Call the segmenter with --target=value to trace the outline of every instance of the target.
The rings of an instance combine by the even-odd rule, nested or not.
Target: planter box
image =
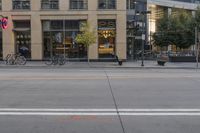
[[[165,65],[166,61],[159,60],[157,61],[158,65],[163,66]]]
[[[196,62],[196,57],[194,56],[169,56],[169,61],[172,62]],[[200,58],[199,56],[199,60],[200,62]]]

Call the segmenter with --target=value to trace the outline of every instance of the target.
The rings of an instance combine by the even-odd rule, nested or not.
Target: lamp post
[[[198,70],[199,64],[199,34],[198,29],[199,28],[195,27],[195,37],[196,51],[196,67]]]
[[[146,29],[145,31],[146,28],[144,27],[147,27],[143,25],[146,23],[145,19],[146,21],[146,16],[147,14],[151,14],[151,11],[140,11],[142,12],[137,12],[136,15],[141,15],[142,17],[142,59],[141,66],[144,66],[144,48],[146,40]]]

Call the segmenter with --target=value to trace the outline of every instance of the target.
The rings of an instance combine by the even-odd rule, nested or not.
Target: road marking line
[[[62,108],[58,109],[52,108],[0,108],[0,116],[4,116],[8,115],[15,116],[32,116],[30,115],[37,116],[115,116],[119,115],[124,116],[200,116],[200,109],[196,108],[197,109],[168,109],[138,109],[122,108],[117,110],[113,108],[101,109],[94,108],[88,109],[90,108],[84,109],[66,109]]]
[[[56,113],[48,112],[0,112],[0,116],[10,115],[11,116],[116,116],[119,114],[117,113],[71,113],[73,112],[65,113],[58,113],[54,112]],[[200,113],[119,113],[120,116],[200,116]]]
[[[5,111],[11,111],[9,112],[16,111],[29,111],[33,112],[37,111],[42,112],[65,112],[63,111],[68,112],[114,112],[118,111],[115,109],[113,108],[101,109],[94,108],[88,109],[90,108],[82,109],[69,109],[59,108],[61,109],[57,108],[58,109],[54,108],[0,108],[0,112]],[[122,109],[118,109],[119,112],[200,112],[200,109],[171,109],[166,109],[168,108],[164,109],[134,109],[124,108],[120,108]]]
[[[3,111],[42,111],[40,112],[47,111],[59,112],[63,111],[61,112],[65,111],[70,112],[68,111],[73,112],[73,111],[76,112],[111,112],[109,111],[114,112],[117,110],[115,109],[57,109],[43,108],[27,108],[29,109],[25,108],[27,109],[23,108],[25,109],[21,108],[0,108],[0,112]]]

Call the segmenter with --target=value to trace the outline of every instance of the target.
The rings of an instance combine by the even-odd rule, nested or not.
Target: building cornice
[[[177,8],[181,8],[189,10],[196,10],[198,5],[199,4],[191,3],[183,2],[168,0],[147,0],[147,3],[150,4],[162,6],[166,7]]]

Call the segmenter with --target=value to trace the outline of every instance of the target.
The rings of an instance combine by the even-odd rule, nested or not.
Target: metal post
[[[145,17],[145,13],[143,11],[142,16],[143,18],[142,19],[143,23],[142,21],[142,61],[141,66],[144,66],[144,37],[145,39],[144,34],[144,27]]]
[[[200,35],[198,31],[197,33],[197,58],[196,56],[197,64],[197,70],[199,66],[199,39],[200,39],[199,35]]]
[[[198,68],[198,63],[199,65],[198,61],[199,62],[198,58],[199,54],[199,47],[198,42],[199,44],[198,39],[199,39],[198,34],[198,30],[196,26],[195,29],[195,38],[196,52],[196,68]]]

